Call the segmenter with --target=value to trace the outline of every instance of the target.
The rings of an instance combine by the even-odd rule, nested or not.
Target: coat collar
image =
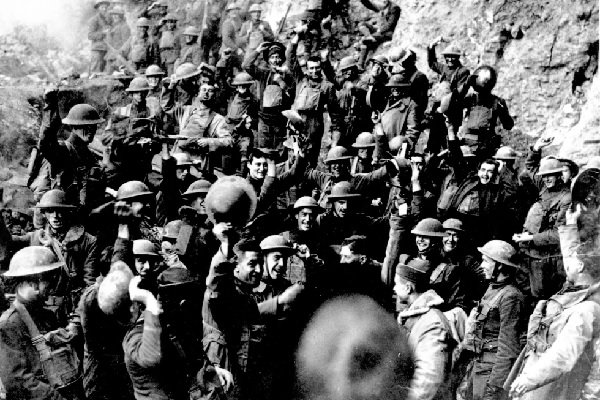
[[[422,294],[414,303],[409,306],[409,308],[399,313],[398,319],[399,320],[421,315],[426,313],[432,308],[437,308],[445,302],[434,290],[429,290]]]

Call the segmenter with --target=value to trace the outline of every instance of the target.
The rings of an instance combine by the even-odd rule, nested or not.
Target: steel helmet
[[[557,174],[561,174],[563,165],[558,159],[554,158],[545,158],[540,161],[540,166],[538,171],[535,175],[539,176]]]
[[[245,85],[250,85],[254,83],[254,80],[251,75],[246,72],[239,72],[235,77],[231,84],[232,86]]]
[[[179,152],[177,153],[172,154],[172,156],[176,161],[176,166],[179,167],[191,166],[193,163],[188,153]]]
[[[353,68],[359,69],[359,64],[355,58],[354,56],[348,56],[341,59],[337,68],[339,72],[342,72],[348,69]]]
[[[188,188],[181,196],[188,197],[203,195],[206,195],[210,189],[212,185],[209,181],[201,179],[192,183]]]
[[[260,243],[261,250],[266,254],[267,253],[275,251],[288,252],[290,253],[295,251],[290,242],[281,235],[270,235],[263,239]]]
[[[410,82],[406,81],[405,77],[403,75],[399,74],[393,74],[386,86],[390,87],[410,88],[411,84]]]
[[[494,68],[490,66],[485,65],[477,68],[473,73],[476,77],[476,79],[473,87],[476,91],[480,91],[491,92],[495,85],[497,81],[497,74]]]
[[[143,182],[139,181],[128,181],[120,186],[117,192],[117,200],[132,200],[152,195],[153,194],[149,189]]]
[[[76,206],[69,203],[66,198],[66,193],[59,189],[52,189],[47,192],[43,195],[38,203],[35,207],[42,210],[47,209],[75,209]]]
[[[16,252],[11,259],[8,271],[4,273],[4,277],[20,277],[39,274],[57,269],[65,266],[64,262],[59,261],[58,257],[49,248],[42,246],[28,246]]]
[[[244,226],[254,215],[257,204],[257,199],[256,192],[247,180],[236,176],[225,176],[217,180],[211,187],[207,194],[205,203],[208,216],[213,223],[217,223],[224,222],[231,223],[235,226]]]
[[[138,27],[150,27],[151,25],[151,23],[149,19],[144,17],[138,18],[136,25]]]
[[[104,119],[100,117],[99,113],[95,108],[88,104],[77,104],[70,109],[68,114],[66,118],[62,119],[62,123],[66,125],[78,126],[83,125],[96,125],[104,122]]]
[[[438,220],[434,218],[425,218],[420,221],[413,229],[411,233],[415,235],[429,237],[441,237],[445,236],[444,229],[442,223]]]
[[[388,58],[384,55],[376,55],[369,59],[369,62],[372,62],[377,63],[384,67],[387,67],[389,63],[389,62]]]
[[[194,26],[188,26],[183,32],[182,34],[185,35],[190,36],[194,36],[199,37],[201,33],[201,31],[197,28]]]
[[[315,209],[318,213],[325,211],[323,209],[318,203],[315,199],[309,196],[304,196],[300,198],[294,203],[293,209],[296,211],[305,208],[311,208]]]
[[[179,66],[175,71],[175,75],[174,79],[176,80],[180,80],[190,78],[199,75],[201,72],[194,64],[190,63],[184,63]]]
[[[178,21],[179,18],[173,13],[168,13],[163,19],[163,21],[167,22],[168,21]]]
[[[405,136],[396,136],[389,141],[388,146],[389,149],[392,154],[397,154],[400,149],[401,149],[402,145],[406,140]]]
[[[353,189],[351,183],[347,181],[342,181],[337,183],[332,187],[330,195],[328,197],[328,201],[333,202],[339,200],[362,197],[361,195],[353,192]]]
[[[128,89],[127,87],[126,92],[142,92],[149,91],[150,87],[146,78],[144,77],[135,77],[130,83]]]
[[[501,146],[496,152],[495,156],[493,157],[494,159],[508,161],[515,160],[519,157],[517,153],[512,147],[508,146]]]
[[[262,8],[261,8],[260,4],[255,3],[250,7],[248,12],[250,13],[257,12],[262,12]]]
[[[459,220],[455,218],[449,218],[443,222],[443,228],[447,230],[453,230],[459,232],[465,232],[464,228],[463,227],[463,223]]]
[[[164,76],[165,72],[157,65],[150,65],[145,71],[145,76],[147,77],[151,77]]]
[[[517,253],[515,249],[508,243],[504,241],[500,240],[491,240],[482,247],[478,247],[478,251],[484,255],[499,263],[517,268],[521,268],[515,261],[515,257]]]
[[[462,53],[460,49],[457,45],[453,44],[450,44],[450,45],[446,47],[442,53],[443,56],[448,57],[459,57],[463,54]]]
[[[104,0],[96,0],[94,3],[94,8],[96,8],[96,9],[101,5],[103,4],[110,5],[110,1]]]
[[[237,2],[233,1],[227,6],[226,11],[228,12],[234,10],[238,10],[241,8],[235,3]]]
[[[348,160],[352,158],[352,156],[350,156],[348,151],[345,147],[341,146],[333,146],[329,151],[326,158],[325,163],[328,164],[334,162],[339,162],[344,160]]]
[[[166,224],[164,228],[163,229],[163,233],[162,238],[165,239],[173,239],[173,240],[177,239],[181,228],[183,224],[183,220],[173,220]]]
[[[375,142],[375,137],[372,133],[368,132],[363,132],[358,135],[356,140],[352,147],[357,148],[368,148],[375,147],[376,143]]]
[[[393,48],[389,54],[389,61],[393,63],[399,63],[403,64],[408,62],[412,62],[412,63],[416,62],[416,54],[413,50],[405,48],[399,47],[395,47],[397,48]]]
[[[162,257],[159,253],[156,245],[150,241],[145,239],[139,239],[133,241],[132,251],[134,256],[141,256]]]

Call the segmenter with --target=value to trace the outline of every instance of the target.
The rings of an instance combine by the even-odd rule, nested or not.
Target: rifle
[[[289,2],[291,3],[289,3],[286,11],[282,19],[279,23],[277,31],[275,36],[276,40],[282,32],[290,10],[292,5],[292,1]]]

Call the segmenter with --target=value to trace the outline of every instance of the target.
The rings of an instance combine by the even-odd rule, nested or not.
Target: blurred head
[[[37,274],[17,278],[13,278],[17,282],[15,286],[15,292],[23,302],[30,304],[43,305],[49,296],[53,294],[58,282],[59,273],[55,270]]]
[[[305,330],[299,345],[297,356],[298,376],[301,387],[302,399],[337,400],[384,400],[393,399],[402,400],[407,398],[413,371],[412,353],[405,334],[399,327],[393,316],[387,312],[369,297],[355,295],[337,298],[327,303],[317,311]]]
[[[129,295],[129,284],[134,275],[128,266],[123,261],[119,261],[112,264],[110,271],[102,281],[98,289],[97,300],[99,308],[107,315],[113,316],[118,320],[125,322],[130,322],[131,318],[130,308],[131,302]]]
[[[176,28],[176,21],[170,20],[166,22],[166,26],[168,31],[174,31]]]
[[[434,250],[439,249],[442,241],[440,237],[425,236],[419,235],[415,235],[415,242],[419,253],[425,253]]]
[[[137,91],[135,92],[130,92],[130,96],[133,104],[141,104],[145,102],[146,97],[148,93],[147,91]]]
[[[250,13],[250,17],[252,21],[256,23],[260,21],[261,15],[261,11],[254,11]]]
[[[215,94],[215,86],[211,84],[209,84],[203,83],[200,88],[199,94],[199,98],[201,102],[205,103],[209,103],[213,101]]]
[[[181,165],[176,167],[176,179],[181,182],[184,182],[187,178],[190,172],[190,166],[188,165]]]
[[[159,263],[160,259],[161,258],[153,256],[145,255],[134,255],[135,264],[135,268],[139,275],[143,277],[150,274],[155,271]]]
[[[307,68],[306,75],[312,80],[320,80],[322,77],[322,69],[321,62],[320,58],[316,57],[310,57],[307,61]]]
[[[358,264],[362,265],[366,264],[369,259],[368,255],[369,253],[369,244],[366,236],[354,235],[344,240],[341,247],[340,254],[340,264]]]
[[[160,84],[161,78],[157,76],[149,76],[151,77],[147,77],[147,79],[148,83],[151,88],[155,88]]]
[[[242,239],[235,245],[233,250],[235,255],[236,265],[234,269],[234,275],[238,281],[255,288],[260,282],[263,271],[263,260],[260,247],[258,243],[252,240]]]
[[[338,161],[334,161],[329,163],[329,170],[330,172],[336,180],[342,180],[345,178],[350,176],[350,160],[342,160]]]
[[[237,18],[239,15],[239,9],[235,8],[230,10],[229,9],[228,16],[231,18]]]
[[[390,97],[394,98],[395,99],[403,98],[409,96],[409,92],[410,88],[406,87],[390,87]]]
[[[281,56],[280,52],[273,52],[269,55],[268,59],[269,65],[272,67],[280,67],[283,63],[283,59]]]
[[[542,176],[542,180],[544,183],[545,187],[549,189],[554,188],[561,179],[561,177],[563,173],[562,172],[558,174],[547,174]]]
[[[190,45],[194,43],[198,40],[198,36],[194,35],[184,35],[185,41],[186,44]]]
[[[205,203],[206,194],[202,195],[199,195],[193,198],[191,202],[190,206],[201,214],[205,215],[206,213],[207,215]]]
[[[451,69],[453,69],[459,66],[460,64],[460,57],[458,56],[453,56],[445,55],[444,58],[446,65]]]
[[[122,21],[124,20],[122,15],[117,13],[113,13],[112,15],[111,13],[111,20],[113,24],[118,24]]]
[[[357,150],[357,157],[363,160],[367,160],[371,158],[373,153],[374,148],[361,148]]]
[[[249,176],[254,179],[261,180],[265,178],[268,170],[268,165],[267,158],[262,153],[258,152],[253,152],[250,157],[248,164]]]
[[[71,131],[88,145],[92,143],[94,139],[98,126],[97,124],[92,124],[90,125],[75,125],[71,126]]]
[[[248,93],[249,93],[251,85],[236,85],[236,90],[238,94],[244,95]]]
[[[411,155],[410,160],[411,166],[415,166],[419,171],[422,171],[425,166],[425,157],[423,154],[415,153]]]
[[[138,36],[138,37],[143,38],[147,36],[148,34],[149,27],[145,26],[137,26],[136,28],[136,32]]]
[[[489,159],[482,162],[479,167],[478,174],[479,179],[481,184],[486,185],[493,181],[497,174],[498,170],[498,162],[492,159]]]
[[[97,7],[98,12],[103,15],[106,15],[108,11],[109,5],[108,3],[100,3]]]

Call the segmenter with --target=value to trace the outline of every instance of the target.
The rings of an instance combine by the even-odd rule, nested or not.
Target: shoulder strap
[[[415,70],[410,79],[410,83],[412,84],[416,78],[418,74],[419,71],[417,70]]]
[[[431,274],[430,277],[430,283],[434,283],[438,278],[445,270],[448,265],[447,263],[440,263],[434,270]]]
[[[500,299],[510,288],[509,284],[498,291],[498,293],[488,302],[483,302],[482,307],[480,314],[480,319],[486,319],[488,314],[490,310],[496,307],[499,302]]]
[[[41,335],[38,329],[24,305],[17,300],[13,301],[13,306],[27,327],[29,331],[30,335],[32,339],[37,337]]]

